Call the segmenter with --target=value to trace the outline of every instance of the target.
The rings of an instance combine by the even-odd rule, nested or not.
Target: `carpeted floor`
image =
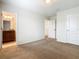
[[[74,45],[70,44],[66,44],[58,42],[57,42],[54,40],[49,40],[51,39],[47,40],[44,39],[42,40],[31,43],[18,46],[17,47],[15,46],[3,49],[0,50],[0,59],[79,59],[79,46]]]

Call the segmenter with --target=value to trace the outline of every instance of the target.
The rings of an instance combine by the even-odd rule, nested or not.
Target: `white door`
[[[56,23],[55,25],[56,21],[55,19],[51,19],[50,21],[49,19],[49,23],[48,32],[48,37],[51,38],[56,38]]]
[[[79,44],[79,16],[77,15],[71,15],[67,16],[67,40],[69,43],[78,44]]]
[[[0,49],[2,46],[2,17],[0,13]]]

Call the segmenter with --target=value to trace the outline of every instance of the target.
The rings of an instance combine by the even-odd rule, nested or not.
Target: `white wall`
[[[73,22],[73,24],[68,26],[67,23],[69,21],[68,16],[72,15],[70,16],[74,16],[73,17],[74,19],[73,18],[70,22],[73,20],[75,21],[76,19],[78,24],[79,22],[79,16],[78,18],[79,14],[79,7],[74,8],[63,11],[61,11],[57,13],[57,37],[58,41],[65,42],[66,43],[70,43],[74,44],[79,45],[79,24],[76,25],[77,29],[77,30],[74,35],[75,38],[73,39],[70,38],[72,35],[72,37],[74,36],[71,34],[68,40],[68,36],[69,36],[67,32],[70,31],[74,30],[69,28],[68,30],[68,27],[71,27],[75,25],[77,23]],[[76,16],[76,17],[75,19],[74,17]],[[69,33],[70,35],[70,32]]]
[[[23,9],[9,5],[3,5],[3,6],[2,10],[8,12],[12,12],[16,14],[16,28],[17,26],[16,33],[16,38],[17,36],[16,40],[18,45],[21,44],[22,44],[34,41],[42,39],[44,35],[44,18],[41,16],[32,12],[27,10],[28,9],[24,10],[26,9]]]

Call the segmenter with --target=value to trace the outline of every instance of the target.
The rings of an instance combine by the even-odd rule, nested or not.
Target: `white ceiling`
[[[75,7],[79,6],[79,0],[57,0],[53,2],[53,0],[51,0],[51,3],[50,4],[46,4],[45,1],[46,0],[2,0],[2,2],[10,4],[15,5],[22,8],[28,9],[39,14],[46,16],[51,16],[55,14],[56,12],[67,9],[74,7]]]

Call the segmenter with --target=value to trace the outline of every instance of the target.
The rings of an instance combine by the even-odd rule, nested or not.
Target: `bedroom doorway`
[[[57,39],[56,38],[56,23],[57,25],[56,21],[56,17],[51,17],[45,20],[45,38]]]
[[[16,45],[16,17],[14,13],[8,12],[2,12],[2,48],[5,48]]]

